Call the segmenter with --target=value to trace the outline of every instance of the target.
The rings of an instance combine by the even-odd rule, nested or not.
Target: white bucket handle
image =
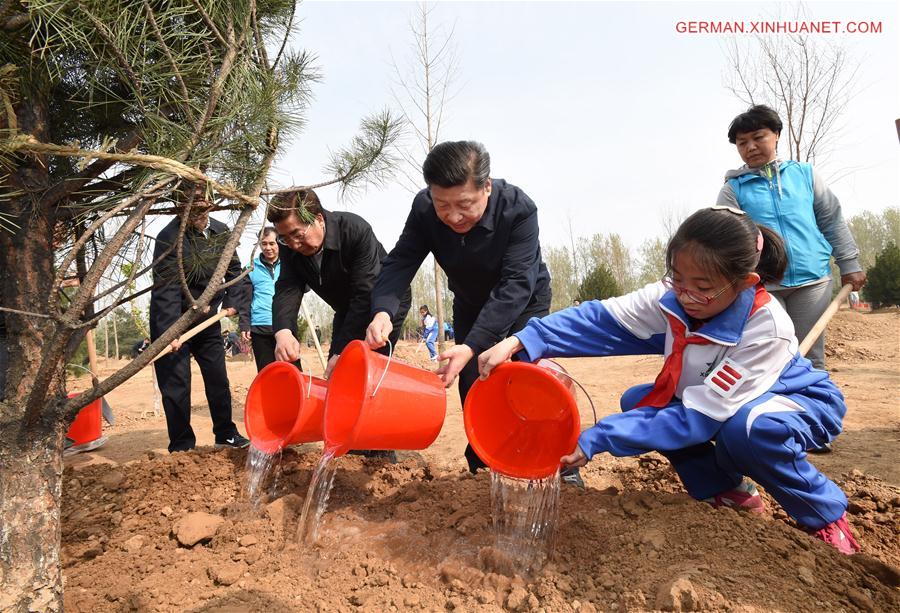
[[[309,381],[307,388],[306,399],[309,399],[311,396],[311,390],[313,377],[311,373],[311,371],[308,375]],[[303,374],[302,372],[301,370],[301,374]]]
[[[392,359],[393,347],[391,341],[387,339],[387,343],[389,347],[389,351],[388,360],[384,370],[377,384],[370,397],[370,398],[374,398],[383,381],[385,377],[389,367]]]
[[[578,386],[587,398],[590,404],[594,418],[595,425],[598,421],[598,419],[594,403],[590,395],[581,383],[577,380],[571,375],[566,372],[559,370],[549,369],[555,374],[559,374],[563,375],[567,377],[574,383]]]

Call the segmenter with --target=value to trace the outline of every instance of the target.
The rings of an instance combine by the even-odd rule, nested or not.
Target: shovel
[[[831,319],[838,310],[841,303],[846,300],[852,290],[852,284],[845,284],[820,317],[800,344],[799,348],[799,352],[804,356],[818,339],[824,331],[827,325]],[[830,453],[832,449],[831,443],[825,443],[823,446],[809,449],[809,453],[819,454]]]

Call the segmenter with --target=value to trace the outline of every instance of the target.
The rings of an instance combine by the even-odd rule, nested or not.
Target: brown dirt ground
[[[851,523],[865,554],[848,558],[797,530],[769,497],[767,515],[750,517],[727,509],[715,510],[686,496],[665,460],[654,453],[638,458],[597,457],[583,472],[588,489],[562,488],[557,546],[551,563],[531,577],[512,577],[492,571],[489,475],[468,476],[462,456],[465,438],[456,390],[449,391],[446,423],[436,442],[425,451],[403,453],[397,466],[350,456],[342,458],[318,543],[313,548],[296,544],[298,514],[320,446],[306,445],[286,451],[265,505],[255,511],[242,497],[246,452],[229,450],[167,455],[164,417],[154,415],[150,372],[144,371],[108,396],[118,422],[103,429],[110,441],[100,450],[67,458],[63,494],[63,558],[68,611],[441,610],[594,611],[697,610],[762,611],[900,610],[900,365],[900,312],[866,314],[841,310],[829,328],[828,362],[850,408],[833,454],[814,456],[815,463],[844,489],[851,501]],[[617,409],[619,394],[629,385],[652,380],[661,363],[657,357],[563,360],[564,365],[590,391],[601,417]],[[173,525],[195,510],[225,518],[212,539],[187,548],[172,536]],[[230,362],[229,367],[237,422],[255,369],[251,362]],[[199,375],[195,370],[193,420],[200,445],[213,443]],[[400,344],[401,358],[427,368],[425,348]],[[594,421],[587,403],[581,402],[583,426]]]

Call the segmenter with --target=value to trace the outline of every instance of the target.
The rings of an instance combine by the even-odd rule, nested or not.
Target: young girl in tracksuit
[[[581,466],[599,452],[628,457],[656,449],[670,460],[690,495],[718,507],[724,505],[762,512],[764,503],[748,477],[765,488],[804,529],[848,555],[859,551],[846,520],[847,498],[839,488],[806,460],[806,449],[823,446],[839,434],[846,409],[843,396],[824,371],[817,370],[800,354],[790,317],[762,286],[779,280],[785,271],[786,255],[782,238],[767,228],[758,226],[741,210],[715,206],[694,213],[680,227],[666,249],[667,278],[622,297],[593,301],[530,321],[524,329],[479,356],[481,376],[522,350],[528,358],[664,354],[667,360],[655,382],[629,388],[621,398],[622,413],[606,417],[581,434],[575,451],[561,459],[564,466]]]
[[[427,305],[421,305],[419,311],[422,319],[423,331],[423,336],[432,361],[437,361],[437,354],[435,346],[435,342],[437,338],[437,319],[431,314]]]

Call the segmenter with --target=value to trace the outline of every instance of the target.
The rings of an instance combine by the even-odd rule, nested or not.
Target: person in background
[[[563,466],[580,466],[599,453],[633,457],[656,449],[669,459],[690,496],[715,506],[762,513],[764,503],[751,479],[762,486],[803,529],[848,555],[860,550],[847,523],[848,500],[840,488],[807,460],[807,449],[827,443],[840,433],[846,408],[843,397],[826,372],[814,368],[800,353],[790,318],[778,301],[772,300],[764,285],[780,281],[788,262],[783,240],[739,210],[716,207],[697,211],[682,224],[667,246],[665,279],[624,296],[586,303],[529,322],[523,330],[478,356],[482,377],[520,351],[526,358],[665,354],[665,363],[655,382],[629,388],[620,399],[622,413],[609,415],[581,434],[574,450],[560,459]]]
[[[840,202],[811,164],[790,160],[782,161],[777,156],[777,145],[782,129],[782,121],[774,109],[758,104],[734,118],[728,129],[728,141],[735,145],[744,165],[736,170],[728,171],[717,199],[717,205],[736,207],[745,211],[757,222],[778,232],[787,246],[788,263],[784,278],[777,284],[770,285],[767,289],[785,308],[793,323],[797,337],[802,341],[826,309],[832,298],[832,279],[830,259],[833,254],[841,275],[841,285],[850,284],[856,292],[866,283],[866,276],[858,260],[859,250],[842,215]],[[816,368],[825,369],[824,349],[825,337],[824,332],[806,354]]]
[[[277,240],[277,233],[274,227],[268,226],[263,229],[259,244],[260,252],[254,261],[249,277],[252,288],[252,294],[250,314],[250,330],[242,332],[242,340],[250,342],[253,349],[257,372],[275,360],[275,341],[272,320],[272,305],[275,292],[275,285],[280,275],[281,265]]]
[[[435,347],[435,342],[437,338],[437,322],[435,317],[431,314],[427,305],[422,305],[419,309],[420,316],[422,321],[423,331],[423,339],[428,350],[432,361],[437,361],[437,353]]]
[[[238,355],[241,351],[240,337],[235,331],[231,331],[227,332],[223,332],[224,340],[224,348],[226,352],[230,352],[231,356],[234,357]]]
[[[132,347],[131,351],[131,355],[132,359],[136,358],[139,355],[149,346],[151,342],[149,338],[145,337],[135,343]]]
[[[452,324],[448,321],[444,321],[444,327],[445,339],[450,340],[455,340],[455,333]]]
[[[191,294],[196,298],[213,282],[232,281],[241,274],[242,270],[237,254],[233,255],[223,279],[212,279],[216,263],[229,234],[227,225],[209,216],[212,204],[207,200],[202,186],[191,186],[184,200],[193,200],[182,242],[183,269],[179,275],[177,249],[171,249],[167,255],[162,256],[176,242],[182,220],[175,216],[157,235],[154,251],[153,287],[150,302],[150,325],[151,339],[156,340],[192,306],[183,294],[180,279],[181,273],[185,276]],[[232,419],[232,399],[227,373],[220,323],[215,323],[183,343],[178,338],[171,343],[172,352],[158,359],[154,364],[167,422],[170,452],[187,451],[195,448],[196,438],[190,424],[191,410],[191,378],[190,357],[194,357],[200,369],[212,420],[216,447],[246,447],[250,442],[239,433]],[[192,325],[196,325],[221,306],[230,317],[239,313],[241,329],[249,329],[249,283],[243,279],[214,296],[206,313],[194,312]]]

